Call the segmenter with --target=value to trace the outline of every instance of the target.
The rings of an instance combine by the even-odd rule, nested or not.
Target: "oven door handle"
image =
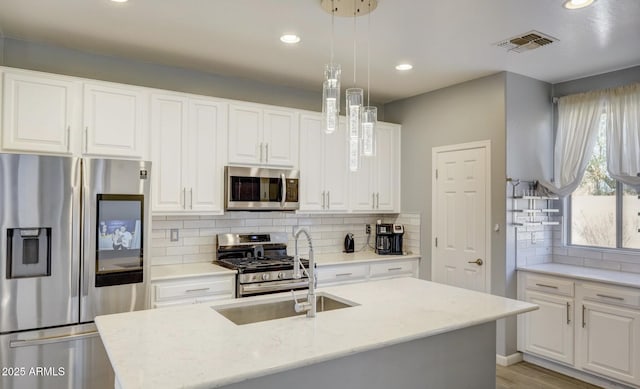
[[[253,284],[240,284],[240,294],[245,296],[250,294],[271,292],[288,291],[294,289],[298,289],[308,287],[308,281],[304,281],[296,282],[286,282],[282,283],[278,282],[263,283]]]
[[[281,190],[282,196],[281,203],[281,207],[284,207],[286,202],[287,195],[286,182],[286,178],[284,173],[280,174],[281,180]]]

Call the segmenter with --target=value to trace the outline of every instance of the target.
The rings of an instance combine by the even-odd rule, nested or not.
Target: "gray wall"
[[[565,82],[559,83],[553,85],[553,96],[558,97],[573,94],[581,93],[594,90],[609,88],[640,82],[640,66],[637,66],[594,76],[587,77]]]
[[[0,37],[0,65],[107,81],[178,91],[225,98],[317,111],[321,111],[321,79],[319,78],[317,92],[292,88],[258,82],[254,80],[228,77],[199,71],[127,59],[88,53],[60,47]]]
[[[540,81],[513,73],[507,73],[506,94],[506,177],[531,181],[542,178],[550,179],[552,174],[553,150],[553,142],[551,84]],[[506,253],[505,274],[496,281],[504,284],[499,286],[504,288],[504,297],[517,298],[516,263],[516,229],[511,225],[513,213],[507,212],[507,222],[505,226],[506,236]],[[517,326],[515,318],[509,318],[500,323],[505,332],[504,345],[505,356],[516,352],[517,340]],[[504,183],[508,199],[511,194],[511,184]]]

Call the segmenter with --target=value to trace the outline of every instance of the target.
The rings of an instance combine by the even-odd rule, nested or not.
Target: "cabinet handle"
[[[263,144],[261,141],[260,146],[260,162],[264,161],[263,160]]]
[[[566,304],[566,309],[567,319],[566,323],[569,324],[571,323],[570,316],[570,304],[568,301]]]
[[[265,162],[268,163],[269,159],[269,143],[266,143],[265,146]]]
[[[193,209],[193,188],[190,188],[190,209]]]
[[[327,191],[327,209],[330,209],[330,191]]]
[[[372,209],[375,209],[375,193],[372,193]]]
[[[70,125],[68,125],[67,128],[66,138],[67,144],[67,150],[69,153],[70,149]]]
[[[536,283],[536,286],[548,288],[557,289],[559,288],[556,286],[544,284]]]
[[[325,193],[327,192],[323,191],[322,194],[322,209],[325,209]]]
[[[183,207],[183,209],[186,209],[186,187],[183,187],[182,198],[182,200],[181,204]]]
[[[598,297],[604,298],[611,299],[619,301],[624,301],[624,298],[620,297],[607,295],[601,294],[596,294],[597,298]]]
[[[376,195],[376,209],[379,209],[379,192],[377,192]]]
[[[208,288],[204,288],[192,289],[186,290],[186,293],[195,292],[206,291],[210,289],[210,288],[206,287]]]
[[[395,271],[402,270],[402,268],[400,267],[394,267],[392,268],[388,268],[388,271]]]
[[[582,328],[585,328],[586,324],[585,317],[585,311],[586,309],[583,303],[582,308]]]
[[[89,152],[88,151],[88,126],[86,126],[85,129],[85,153]]]
[[[340,273],[336,274],[336,278],[337,277],[351,276],[353,274],[350,272],[348,273]]]

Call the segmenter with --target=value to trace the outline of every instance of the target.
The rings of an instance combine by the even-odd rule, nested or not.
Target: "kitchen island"
[[[351,307],[318,313],[316,318],[297,316],[242,325],[236,325],[216,311],[215,307],[270,301],[282,299],[283,295],[271,295],[170,308],[142,311],[97,317],[96,323],[116,375],[116,386],[124,389],[137,388],[286,388],[425,388],[495,388],[495,320],[536,309],[535,305],[412,278],[393,279],[321,288],[317,292],[356,304]]]

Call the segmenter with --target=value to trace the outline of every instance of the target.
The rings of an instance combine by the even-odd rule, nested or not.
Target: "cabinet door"
[[[143,157],[143,146],[142,142],[144,133],[146,106],[145,95],[140,89],[117,86],[86,83],[84,89],[84,152],[90,154],[139,158]]]
[[[291,111],[269,110],[263,110],[264,130],[263,136],[264,148],[264,154],[262,163],[267,165],[293,167],[298,165],[298,127],[297,114]]]
[[[329,211],[344,211],[348,210],[349,204],[349,184],[348,180],[349,176],[348,159],[348,143],[346,129],[346,123],[342,119],[339,127],[333,134],[324,134],[324,148],[323,152],[324,156],[324,177],[326,196],[326,209]]]
[[[540,309],[523,314],[524,324],[524,343],[525,351],[537,354],[567,364],[573,364],[574,358],[574,326],[572,314],[573,310],[573,299],[527,290],[525,294],[525,301],[539,305]]]
[[[226,105],[215,101],[195,100],[189,103],[189,129],[187,141],[188,146],[186,172],[189,178],[187,191],[189,196],[186,208],[191,211],[204,212],[222,212],[222,196],[223,188],[221,148],[221,134],[224,130]]]
[[[326,192],[323,179],[325,169],[323,157],[323,147],[324,135],[321,126],[321,115],[302,114],[300,121],[300,194],[300,211],[320,211],[326,208]]]
[[[376,191],[374,185],[374,181],[372,176],[374,160],[375,157],[361,157],[358,169],[356,172],[349,172],[350,190],[350,199],[351,209],[355,211],[366,211],[371,212],[375,210]]]
[[[640,312],[633,310],[602,304],[583,301],[581,308],[582,324],[579,330],[580,335],[577,349],[580,368],[619,380],[635,384],[640,384],[639,370],[640,366],[640,346],[637,341],[640,337]]]
[[[71,130],[77,125],[73,117],[75,105],[79,95],[76,84],[63,78],[5,72],[3,76],[4,89],[3,97],[2,150],[71,154]]]
[[[152,212],[160,212],[183,211],[185,204],[186,178],[184,174],[183,163],[186,149],[185,142],[187,127],[187,113],[188,109],[187,100],[178,96],[166,95],[153,95],[151,99],[151,151],[154,175],[153,183]]]
[[[375,209],[382,211],[392,211],[399,212],[400,165],[399,160],[399,147],[400,135],[399,126],[392,125],[385,123],[378,123],[376,131],[377,133],[377,151],[375,159],[375,178],[376,194]]]
[[[229,145],[228,149],[229,155],[228,157],[229,163],[250,164],[260,164],[264,159],[265,148],[262,138],[262,110],[258,108],[238,105],[229,105],[229,116],[228,139]]]

